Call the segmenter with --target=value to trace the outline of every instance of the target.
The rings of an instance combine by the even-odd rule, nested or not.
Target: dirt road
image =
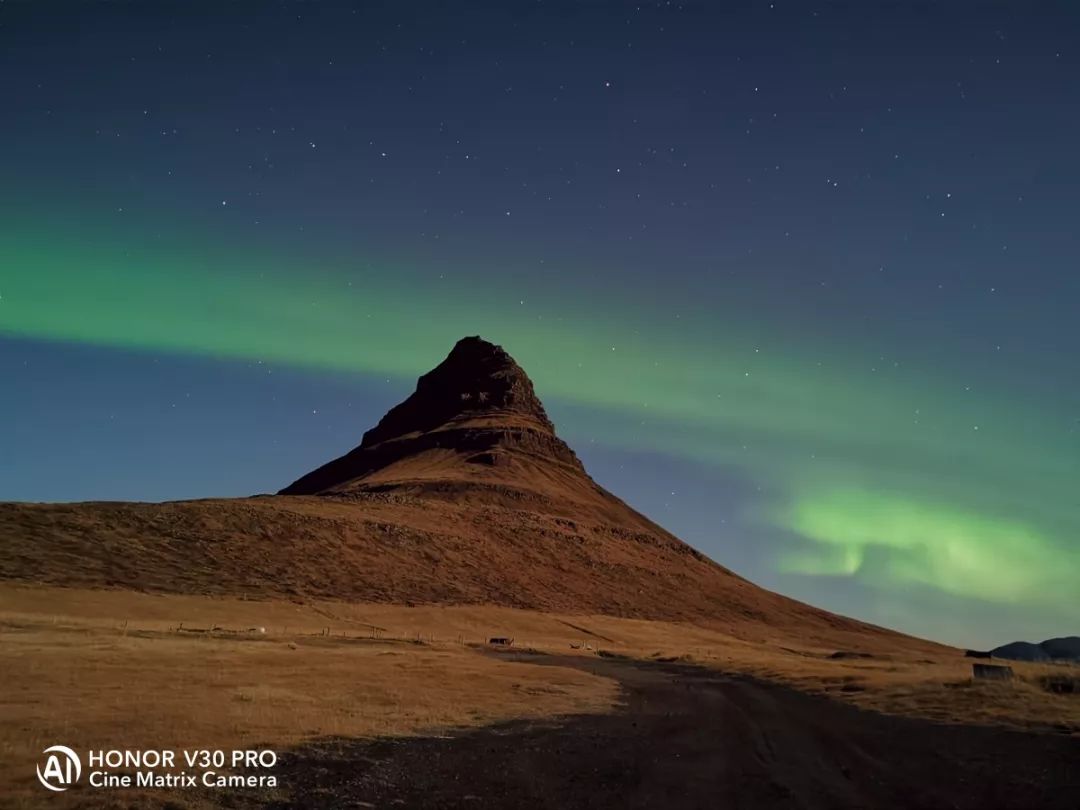
[[[281,775],[291,794],[281,807],[532,808],[901,808],[1041,808],[1080,808],[1080,737],[944,725],[868,713],[840,703],[769,684],[688,667],[572,657],[534,657],[529,663],[576,667],[620,681],[626,706],[612,715],[576,717],[550,724],[516,723],[449,736],[368,743],[334,742],[304,750],[286,760]]]

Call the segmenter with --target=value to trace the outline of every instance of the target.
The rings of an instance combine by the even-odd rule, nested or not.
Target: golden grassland
[[[620,698],[616,682],[572,669],[501,661],[471,648],[495,635],[515,638],[515,646],[565,654],[615,654],[647,660],[677,660],[774,681],[878,711],[919,716],[945,722],[979,723],[1080,733],[1080,695],[1049,692],[1043,680],[1050,675],[1076,684],[1080,668],[1012,663],[1018,678],[1006,683],[972,682],[970,660],[954,649],[916,640],[894,648],[895,638],[845,633],[795,642],[759,627],[717,629],[694,624],[541,613],[502,607],[434,606],[267,601],[0,584],[0,796],[37,796],[33,764],[43,747],[60,742],[78,748],[227,748],[265,745],[279,749],[319,737],[408,735],[509,720],[611,711]]]
[[[0,666],[6,686],[0,694],[0,797],[17,788],[37,787],[32,764],[42,749],[58,742],[77,748],[227,748],[265,745],[277,748],[318,737],[403,735],[524,718],[606,711],[618,697],[615,682],[568,669],[520,665],[481,656],[460,645],[318,634],[318,613],[296,616],[289,606],[263,606],[263,613],[295,621],[285,634],[171,633],[167,622],[128,620],[127,625],[101,616],[61,616],[53,599],[50,614],[10,609],[10,592],[5,592],[0,613]],[[204,620],[199,611],[184,605],[189,622]],[[126,593],[118,603],[128,607],[142,599]]]

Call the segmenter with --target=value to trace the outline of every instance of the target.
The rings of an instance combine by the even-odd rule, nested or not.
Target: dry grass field
[[[117,592],[75,592],[4,586],[0,604],[0,669],[6,682],[0,701],[0,798],[24,793],[42,800],[32,766],[43,747],[59,742],[78,748],[227,748],[266,745],[280,749],[303,740],[336,736],[393,736],[524,718],[604,711],[618,698],[613,681],[571,670],[525,666],[478,655],[460,643],[372,638],[347,621],[326,620],[319,611],[282,604],[153,597]],[[255,617],[271,625],[266,634],[233,633],[228,630],[252,626]],[[224,625],[219,632],[176,632],[181,621],[190,627]],[[319,635],[329,625],[332,635]]]
[[[725,646],[686,656],[682,660],[716,669],[746,673],[764,680],[782,683],[805,692],[824,694],[876,712],[924,718],[946,723],[995,725],[1018,729],[1063,732],[1080,736],[1080,666],[994,661],[1012,667],[1015,677],[1010,681],[973,680],[972,661],[958,653],[923,656],[904,650],[861,653],[846,658],[844,650],[825,651],[819,648],[786,646],[779,642],[764,649],[733,640]]]
[[[738,635],[701,625],[594,616],[571,616],[485,606],[401,606],[328,602],[299,603],[0,584],[0,667],[6,683],[0,701],[0,795],[40,800],[32,765],[43,747],[60,741],[76,747],[228,747],[264,744],[280,749],[316,738],[409,735],[502,721],[610,711],[620,698],[616,682],[575,670],[499,660],[474,649],[491,636],[513,637],[516,646],[563,654],[624,656],[647,660],[677,660],[787,684],[876,711],[925,717],[948,723],[976,723],[1080,733],[1080,694],[1053,693],[1042,682],[1048,674],[1076,682],[1077,668],[1014,664],[1018,677],[1011,683],[972,683],[970,661],[955,650],[923,641],[890,647],[896,637],[837,632],[833,638],[793,640],[746,627]]]

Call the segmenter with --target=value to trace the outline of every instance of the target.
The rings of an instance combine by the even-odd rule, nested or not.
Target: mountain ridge
[[[1016,641],[997,647],[989,652],[992,657],[1013,660],[1037,662],[1062,661],[1069,661],[1080,662],[1080,636],[1068,636],[1048,639],[1038,643]]]
[[[706,623],[749,638],[773,631],[800,638],[850,636],[916,640],[790,599],[752,584],[668,532],[592,481],[571,448],[559,439],[527,375],[504,350],[475,336],[460,340],[444,361],[419,379],[416,390],[364,435],[358,447],[304,475],[275,495],[162,503],[0,504],[0,578],[75,587],[125,588],[155,592],[410,604],[486,604],[553,612]]]

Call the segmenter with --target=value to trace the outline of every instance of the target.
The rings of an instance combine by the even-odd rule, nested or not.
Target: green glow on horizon
[[[854,576],[864,573],[884,584],[903,586],[915,583],[960,596],[1019,604],[1041,603],[1053,607],[1076,597],[1076,555],[1056,546],[1030,526],[1007,520],[958,510],[924,502],[857,490],[837,490],[799,498],[791,507],[774,516],[778,524],[820,544],[809,551],[789,553],[781,557],[781,568],[787,572],[831,576]],[[882,558],[875,565],[869,561],[875,553]]]
[[[782,558],[780,571],[811,576],[849,576],[894,589],[915,583],[949,593],[1003,602],[1046,603],[1065,594],[1065,584],[1080,581],[1080,519],[1075,508],[1080,460],[1053,425],[1061,416],[1050,404],[1026,402],[1015,391],[967,394],[943,371],[886,370],[872,373],[860,349],[803,339],[782,341],[782,347],[756,351],[752,338],[766,314],[727,313],[660,323],[630,295],[592,312],[586,300],[553,299],[534,289],[526,301],[495,284],[424,279],[404,265],[363,272],[347,262],[311,266],[285,256],[254,256],[236,251],[122,247],[68,234],[58,237],[23,227],[0,237],[0,335],[236,360],[260,360],[327,372],[376,374],[412,378],[433,366],[462,335],[477,334],[504,344],[529,372],[543,398],[564,403],[575,413],[571,431],[620,447],[661,452],[736,469],[767,486],[769,523],[799,536],[805,547]]]

